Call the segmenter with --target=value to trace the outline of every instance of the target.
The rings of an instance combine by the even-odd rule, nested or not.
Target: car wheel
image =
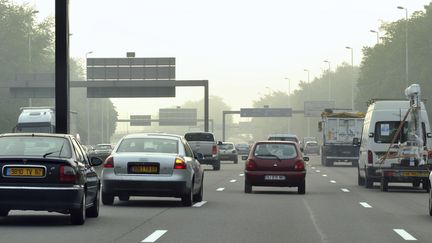
[[[422,187],[425,191],[426,189],[426,192],[430,192],[430,188],[431,186],[429,180],[430,179],[423,179],[422,183]]]
[[[217,162],[216,160],[216,162],[213,166],[213,170],[217,171],[220,170],[221,164],[219,159]]]
[[[193,201],[196,202],[201,202],[203,199],[203,177],[202,180],[199,192],[193,196]]]
[[[86,211],[85,206],[86,196],[84,191],[84,193],[81,201],[80,208],[76,209],[72,209],[70,217],[71,223],[74,225],[83,225],[85,221],[86,215]]]
[[[107,193],[102,191],[102,203],[105,205],[113,205],[114,199],[114,195],[111,193]]]
[[[366,174],[364,179],[365,181],[365,188],[372,188],[373,186],[373,182],[372,178],[371,178]]]
[[[237,157],[234,161],[234,164],[238,164],[238,159]]]
[[[381,183],[380,187],[381,191],[384,191],[382,192],[388,191],[388,179],[384,177],[381,178]]]
[[[193,183],[194,183],[193,181],[190,189],[187,193],[183,195],[181,199],[183,206],[187,206],[186,207],[192,206],[193,202]]]
[[[129,201],[130,197],[129,195],[120,195],[119,198],[120,201],[124,201],[125,202]]]
[[[419,181],[421,180],[414,180],[412,183],[413,187],[415,188],[419,187],[421,182]]]
[[[429,215],[432,216],[432,192],[430,189],[429,194]]]
[[[97,192],[92,206],[86,210],[86,215],[89,217],[94,218],[98,217],[99,213],[100,199],[100,192],[98,189],[98,192]]]
[[[245,180],[244,188],[244,192],[247,193],[252,193],[252,187],[251,183],[247,180]]]
[[[305,194],[305,188],[306,190],[305,186],[306,188],[305,181],[304,179],[303,182],[299,185],[297,189],[298,189],[298,194]]]
[[[0,217],[4,217],[8,216],[8,214],[10,210],[8,209],[0,209]]]
[[[360,170],[358,166],[358,184],[359,186],[363,186],[365,183],[365,179],[360,176],[360,171],[359,173]]]

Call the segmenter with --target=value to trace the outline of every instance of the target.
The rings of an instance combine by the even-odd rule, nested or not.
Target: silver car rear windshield
[[[257,145],[255,149],[254,154],[256,157],[276,157],[280,159],[289,159],[297,157],[297,151],[294,145],[290,144],[279,144],[261,143]]]
[[[177,140],[161,138],[127,138],[122,140],[116,152],[118,153],[127,152],[143,152],[164,153],[173,153],[177,154],[179,149],[178,148],[178,142]]]
[[[70,145],[66,138],[50,137],[0,137],[0,156],[34,156],[53,157],[70,158],[72,157]]]
[[[220,149],[225,150],[230,150],[234,149],[234,148],[233,144],[220,144],[222,145],[218,145]]]

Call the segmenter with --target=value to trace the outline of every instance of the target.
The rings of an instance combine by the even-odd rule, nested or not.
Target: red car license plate
[[[285,180],[286,178],[285,176],[281,175],[265,175],[264,179],[267,180]]]

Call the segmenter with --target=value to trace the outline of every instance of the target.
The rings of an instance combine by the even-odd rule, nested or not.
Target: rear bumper
[[[221,154],[220,156],[220,160],[237,160],[238,158],[238,154]]]
[[[306,171],[287,171],[283,172],[271,171],[245,171],[245,179],[253,186],[266,186],[289,187],[294,187],[300,185],[305,179],[306,175]],[[265,177],[267,175],[280,175],[285,176],[285,180],[266,180]]]
[[[141,196],[173,197],[180,197],[191,189],[191,181],[187,175],[183,174],[174,174],[171,176],[154,176],[156,177],[148,176],[126,175],[117,175],[111,172],[109,173],[104,172],[102,176],[102,191],[106,193],[113,193],[115,197],[120,195]]]
[[[207,158],[199,159],[200,164],[214,165],[218,163],[220,161],[219,157],[215,157],[211,158]]]
[[[19,210],[35,210],[58,211],[68,211],[71,209],[76,209],[80,208],[84,190],[83,186],[63,187],[36,187],[14,186],[0,186],[0,208],[4,209]]]

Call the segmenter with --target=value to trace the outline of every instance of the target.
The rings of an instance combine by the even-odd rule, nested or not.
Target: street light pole
[[[90,106],[89,98],[87,96],[86,100],[87,116],[87,144],[90,145],[90,110],[89,106]],[[86,68],[86,81],[88,80],[87,75],[87,59],[88,55],[93,53],[93,51],[88,51],[90,52],[86,52],[85,56]]]
[[[331,101],[331,83],[330,76],[331,66],[331,62],[327,60],[324,60],[325,63],[328,63],[328,73],[329,71],[328,76],[329,74],[328,83],[328,100]]]
[[[349,49],[351,52],[351,61],[352,73],[351,90],[351,110],[354,111],[354,72],[353,55],[353,48],[348,46],[346,46],[346,49]]]
[[[31,44],[32,26],[32,21],[33,15],[39,13],[39,11],[37,10],[33,10],[31,13],[31,18],[28,24],[28,60],[29,70],[28,68],[29,74],[30,74],[32,70],[32,55]],[[29,98],[29,106],[32,107],[32,98]]]
[[[408,54],[408,9],[404,7],[400,6],[399,6],[396,8],[403,10],[405,10],[406,17],[405,20],[405,50],[406,60],[405,70],[406,74],[405,87],[408,87],[409,82],[408,69],[409,71]]]
[[[306,85],[307,91],[307,99],[309,102],[310,96],[310,89],[309,84],[310,82],[310,71],[308,69],[304,69],[305,72],[307,72],[307,83],[308,85]],[[309,138],[310,136],[310,117],[307,117],[307,132]]]
[[[291,99],[290,95],[291,91],[290,86],[290,80],[289,78],[285,78],[283,79],[288,80],[288,107],[291,107],[292,109],[290,100]],[[288,121],[288,132],[291,132],[291,126],[290,122],[291,124],[290,119],[291,119],[289,116]]]
[[[379,32],[374,30],[370,30],[371,33],[375,33],[377,37],[377,44],[379,44]]]

